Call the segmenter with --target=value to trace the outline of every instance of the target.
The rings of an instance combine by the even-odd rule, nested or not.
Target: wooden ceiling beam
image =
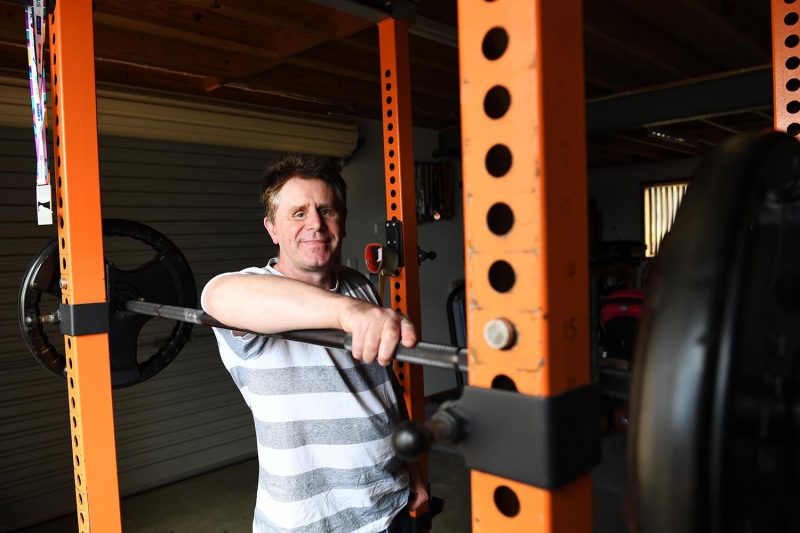
[[[284,29],[275,34],[274,38],[277,44],[277,56],[266,61],[255,61],[236,72],[230,80],[220,80],[220,84],[233,80],[242,81],[254,76],[261,75],[285,62],[289,58],[333,39],[345,37],[358,32],[371,25],[370,22],[341,13],[333,11],[329,15],[334,22],[332,33],[323,34],[317,33],[313,34]],[[216,87],[209,87],[210,91]]]
[[[661,65],[675,75],[686,77],[695,77],[717,71],[716,64],[699,56],[690,48],[679,42],[671,36],[648,24],[633,12],[612,2],[595,1],[584,2],[584,27],[587,34],[614,44],[616,48],[621,50],[623,56],[628,55]]]
[[[274,43],[269,47],[256,46],[214,37],[195,32],[177,29],[171,27],[101,12],[97,12],[95,16],[95,24],[112,28],[118,30],[123,30],[166,38],[205,47],[264,59],[273,60],[280,57],[274,49]]]
[[[324,35],[329,35],[336,32],[336,22],[330,15],[329,11],[303,1],[287,2],[274,2],[263,0],[176,0],[178,3],[225,17],[240,23],[253,24],[265,27],[277,26],[290,28],[299,31]]]
[[[734,28],[708,10],[699,5],[699,0],[677,0],[673,2],[630,0],[606,0],[615,3],[634,13],[648,25],[673,38],[688,45],[697,55],[717,66],[717,72],[739,68],[745,65],[760,64],[769,60],[770,52],[769,47],[762,50],[751,42],[742,38]],[[770,10],[767,2],[754,2],[762,5],[762,9]],[[769,27],[768,19],[765,27]]]
[[[676,0],[695,16],[705,20],[710,26],[709,30],[725,40],[733,43],[750,54],[758,61],[769,61],[770,43],[760,43],[753,35],[769,33],[757,31],[752,24],[764,24],[764,27],[768,27],[769,23],[768,17],[760,21],[737,8],[737,2],[725,2],[723,7],[719,1],[699,0]],[[764,12],[769,14],[769,7],[764,1],[766,8]],[[741,11],[742,15],[736,16],[737,11]],[[731,21],[736,20],[735,26]]]

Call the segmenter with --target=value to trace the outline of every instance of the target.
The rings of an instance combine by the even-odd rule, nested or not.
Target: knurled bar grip
[[[467,351],[463,348],[427,342],[419,342],[413,347],[409,348],[399,344],[396,350],[395,359],[403,362],[448,369],[457,368],[462,371],[467,371]],[[129,311],[139,314],[164,318],[206,326],[261,334],[223,324],[200,309],[196,309],[158,304],[135,300],[125,302],[125,308]],[[271,337],[341,349],[352,350],[352,335],[339,330],[329,329],[314,329],[312,330],[300,330],[266,335]]]

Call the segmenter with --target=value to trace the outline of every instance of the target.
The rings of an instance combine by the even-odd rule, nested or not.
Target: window
[[[688,182],[665,183],[644,186],[644,239],[646,247],[645,252],[645,257],[655,257],[664,237],[673,224],[676,213],[686,191]]]

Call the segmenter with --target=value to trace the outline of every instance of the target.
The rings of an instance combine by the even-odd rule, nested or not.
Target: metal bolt
[[[61,290],[65,290],[67,288],[68,284],[68,283],[67,279],[63,278],[60,278],[59,281],[59,286]]]
[[[512,322],[504,318],[497,318],[488,321],[485,326],[483,332],[485,340],[489,346],[495,349],[502,350],[507,349],[514,345],[516,338],[515,328]]]

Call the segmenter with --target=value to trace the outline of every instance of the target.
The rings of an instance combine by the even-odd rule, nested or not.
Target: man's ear
[[[280,244],[278,241],[278,237],[275,228],[274,224],[270,221],[268,217],[264,217],[263,222],[264,226],[268,232],[274,244]]]

